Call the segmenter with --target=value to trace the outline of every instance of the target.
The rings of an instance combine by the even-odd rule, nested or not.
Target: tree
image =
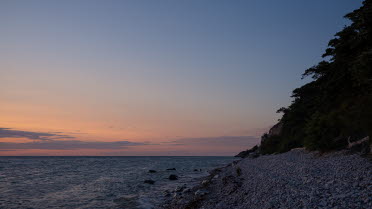
[[[362,7],[346,15],[345,18],[351,20],[351,24],[339,32],[335,34],[335,38],[329,41],[328,47],[323,55],[327,60],[322,61],[313,67],[308,69],[304,72],[303,77],[311,76],[313,81],[301,87],[294,90],[292,95],[293,99],[292,103],[289,107],[279,109],[284,114],[280,120],[283,126],[280,136],[271,137],[269,136],[261,146],[261,150],[267,150],[267,153],[280,152],[284,152],[296,147],[305,146],[311,150],[319,150],[323,151],[341,148],[345,146],[347,138],[356,139],[367,135],[372,136],[372,16],[372,0],[364,0]]]

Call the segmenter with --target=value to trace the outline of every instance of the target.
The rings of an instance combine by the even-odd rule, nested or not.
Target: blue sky
[[[319,62],[329,40],[348,23],[343,17],[347,13],[361,6],[361,0],[316,0],[312,1],[296,0],[270,1],[256,0],[234,1],[211,0],[169,1],[162,0],[104,1],[84,0],[48,1],[10,1],[0,0],[0,7],[0,62],[2,107],[0,113],[5,116],[1,124],[2,128],[12,128],[24,131],[60,131],[65,132],[79,130],[89,135],[78,140],[116,141],[120,138],[135,141],[152,140],[156,141],[192,138],[257,135],[259,131],[272,126],[280,116],[275,113],[277,109],[290,103],[291,91],[305,82],[300,79],[303,71]]]

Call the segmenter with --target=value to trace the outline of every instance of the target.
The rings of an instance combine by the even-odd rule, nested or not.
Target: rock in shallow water
[[[167,178],[170,180],[178,180],[178,176],[173,174],[172,174]]]
[[[154,184],[156,182],[153,180],[145,180],[144,183],[150,184]]]
[[[165,169],[169,171],[170,170],[176,170],[176,168],[167,168],[169,169]]]

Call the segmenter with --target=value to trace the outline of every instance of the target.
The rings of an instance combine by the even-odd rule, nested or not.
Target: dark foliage
[[[315,66],[305,71],[303,77],[311,76],[313,81],[293,91],[293,102],[289,107],[278,110],[283,116],[280,121],[283,125],[280,135],[270,136],[266,135],[262,141],[260,149],[263,154],[288,151],[293,148],[304,146],[311,150],[316,150],[325,151],[343,148],[347,145],[347,138],[353,140],[372,134],[372,0],[364,0],[362,7],[346,15],[345,18],[351,20],[351,24],[335,35],[335,38],[330,41],[327,49],[323,56],[326,60],[319,63]]]

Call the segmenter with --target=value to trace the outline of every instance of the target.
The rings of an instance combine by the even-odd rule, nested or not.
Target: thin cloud
[[[54,150],[65,150],[88,149],[123,149],[127,148],[131,146],[135,146],[148,145],[144,143],[125,141],[103,142],[92,142],[75,140],[63,141],[57,141],[52,140],[48,141],[39,141],[23,143],[0,142],[1,149],[8,150],[26,150],[31,149]]]
[[[74,139],[75,137],[66,134],[62,132],[36,132],[17,130],[12,129],[8,128],[0,128],[0,138],[26,138],[34,141],[21,143],[7,142],[0,142],[0,151],[28,150],[32,149],[53,150],[66,150],[89,149],[115,149],[115,150],[128,148],[128,147],[132,146],[149,145],[145,142],[132,142],[124,140],[122,141],[107,142],[93,141],[67,140],[57,140],[60,139]]]
[[[166,144],[178,146],[187,145],[195,145],[222,146],[227,146],[225,147],[234,146],[253,146],[259,142],[259,138],[254,136],[221,136],[217,137],[212,137],[190,138],[183,138],[170,141],[164,143]]]
[[[75,137],[68,135],[63,134],[60,132],[35,132],[16,130],[8,128],[0,128],[0,138],[25,138],[33,140],[42,140],[46,141],[56,139],[71,139],[75,138]]]

